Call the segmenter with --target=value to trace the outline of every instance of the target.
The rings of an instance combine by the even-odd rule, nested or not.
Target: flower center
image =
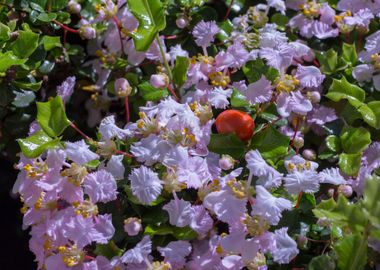
[[[211,72],[208,76],[210,80],[212,85],[214,86],[226,87],[230,82],[231,81],[229,76],[224,75],[222,72]]]
[[[71,267],[75,266],[79,264],[83,261],[84,257],[84,252],[76,247],[76,245],[74,245],[70,247],[62,246],[58,247],[58,250],[61,255],[63,262],[67,265],[65,266]]]
[[[311,1],[300,5],[300,9],[302,10],[304,16],[311,18],[317,17],[320,15],[320,11],[321,5],[313,1]]]
[[[27,176],[30,178],[35,179],[40,178],[45,174],[48,172],[48,167],[46,163],[44,162],[33,161],[33,163],[31,164],[27,164],[22,168],[27,172]]]
[[[379,70],[380,70],[380,54],[378,53],[374,54],[371,57],[371,62],[376,69]]]
[[[96,216],[98,213],[98,209],[97,205],[92,203],[88,200],[86,200],[81,203],[79,202],[74,202],[73,205],[75,208],[75,212],[77,215],[81,215],[85,218],[90,218],[88,217]]]
[[[75,163],[72,163],[70,168],[66,169],[65,170],[61,172],[61,176],[67,176],[67,180],[74,185],[78,187],[82,184],[85,177],[88,173],[86,168],[84,166],[80,166]]]
[[[293,76],[286,74],[283,78],[279,79],[277,83],[276,90],[279,92],[284,92],[289,93],[295,89],[299,84],[299,80],[297,79]]]

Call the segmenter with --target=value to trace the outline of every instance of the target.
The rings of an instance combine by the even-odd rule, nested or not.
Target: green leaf
[[[344,129],[341,135],[341,144],[343,149],[346,153],[353,154],[361,152],[368,147],[368,146],[371,142],[371,136],[370,132],[366,129],[361,127],[357,128],[350,127],[345,129]]]
[[[357,174],[360,168],[361,162],[362,153],[353,154],[349,154],[343,153],[339,155],[339,166],[340,168],[343,172],[344,173],[348,175],[353,176]]]
[[[340,152],[341,150],[341,145],[340,138],[334,135],[328,135],[330,136],[326,137],[326,145],[331,151],[336,152]]]
[[[210,142],[208,146],[208,149],[212,152],[220,154],[227,154],[231,156],[236,159],[240,158],[244,153],[245,149],[245,143],[240,140],[235,134],[211,134],[211,138]]]
[[[380,182],[379,178],[375,178],[371,179],[367,179],[363,197],[363,205],[367,214],[368,218],[371,220],[372,224],[377,226],[380,225],[380,199],[379,201],[380,195]]]
[[[336,102],[337,102],[343,99],[347,99],[350,103],[352,106],[357,107],[355,105],[351,103],[353,101],[354,103],[358,101],[360,102],[364,102],[365,98],[365,91],[356,85],[349,83],[345,77],[344,76],[341,80],[333,79],[333,82],[329,89],[327,94],[326,95],[328,98]]]
[[[265,75],[267,79],[273,82],[279,75],[279,72],[275,69],[264,64],[263,60],[259,59],[252,61],[250,61],[243,66],[243,71],[247,78],[250,84],[251,83],[255,82],[260,79],[262,75]]]
[[[231,96],[231,106],[236,108],[241,107],[245,107],[250,105],[248,101],[247,102],[246,97],[237,90],[234,88],[233,87],[233,92]]]
[[[57,139],[53,139],[47,135],[44,131],[41,130],[27,138],[23,139],[18,139],[17,141],[20,147],[23,154],[28,158],[35,158],[39,156],[48,149],[54,148],[59,145],[59,140]]]
[[[345,270],[363,270],[367,262],[367,239],[362,236],[358,234],[354,234],[346,236],[337,242],[334,249],[338,256],[338,269]]]
[[[100,255],[105,257],[110,260],[111,259],[116,256],[121,256],[123,252],[122,248],[121,250],[112,240],[105,244],[97,244],[95,249],[94,251],[96,255]]]
[[[144,99],[144,100],[149,101],[158,101],[165,97],[169,94],[166,88],[164,89],[158,89],[154,87],[148,82],[145,82],[137,86],[140,91],[140,93]]]
[[[15,55],[20,58],[26,58],[28,57],[34,52],[38,45],[39,34],[37,34],[31,31],[19,31],[19,35],[15,42],[12,45],[12,50]]]
[[[48,51],[49,51],[56,47],[61,47],[62,45],[59,36],[45,36],[42,38],[42,42],[45,50]]]
[[[190,228],[188,227],[184,227],[182,228],[168,225],[156,226],[149,224],[145,227],[145,229],[144,234],[153,236],[158,235],[173,235],[176,239],[181,240],[192,240],[196,238],[197,237],[197,233]]]
[[[48,135],[52,137],[56,137],[62,134],[65,129],[71,124],[66,115],[64,107],[62,100],[60,96],[56,96],[56,97],[47,102],[37,102],[37,120],[42,128]]]
[[[24,64],[27,60],[28,59],[20,59],[16,56],[14,55],[12,51],[8,51],[4,54],[0,53],[0,72],[4,72],[9,68],[12,66],[16,65],[20,65]]]
[[[284,28],[288,22],[289,20],[290,19],[286,16],[280,13],[277,13],[273,15],[270,20],[271,22],[277,24],[277,25],[282,27]]]
[[[9,40],[10,36],[10,32],[11,32],[9,27],[6,25],[0,22],[0,42],[6,41]]]
[[[51,8],[51,10],[54,11],[58,11],[63,9],[67,6],[68,2],[68,0],[51,0],[49,1]]]
[[[34,91],[38,91],[40,89],[42,85],[42,81],[36,82],[28,82],[14,81],[11,83],[16,86],[23,89],[29,89]]]
[[[190,65],[190,61],[187,57],[177,56],[174,68],[173,69],[173,81],[177,86],[179,88],[186,82],[187,76],[187,71]]]
[[[137,51],[144,51],[148,50],[151,44],[159,32],[165,29],[166,25],[165,14],[164,6],[160,0],[128,0],[128,5],[129,9],[139,22],[139,27],[138,25],[137,31],[132,33],[132,37],[134,41],[135,46]]]
[[[372,101],[371,103],[370,101],[367,105],[369,109],[373,114],[373,116],[370,112],[368,115],[374,117],[372,118],[365,118],[365,121],[371,126],[377,129],[380,129],[380,101]]]
[[[38,20],[44,22],[50,22],[54,20],[55,18],[56,20],[57,14],[53,13],[47,13],[43,12],[41,13],[37,16],[37,18]]]
[[[307,269],[310,270],[335,270],[336,268],[336,267],[334,259],[327,255],[319,255],[321,256],[314,257],[310,262]]]
[[[267,128],[262,131],[257,133],[252,137],[251,142],[251,149],[258,149],[262,155],[264,159],[268,159],[273,161],[278,159],[284,156],[288,153],[288,148],[290,141],[289,137],[284,135],[275,128],[270,124]]]
[[[342,58],[338,58],[338,54],[332,49],[330,49],[330,50],[317,53],[317,58],[319,62],[321,65],[320,70],[321,68],[322,73],[329,75],[336,73],[337,71],[344,70],[347,66],[347,65],[346,61]]]
[[[345,61],[349,63],[350,63],[351,66],[355,66],[355,65],[357,61],[357,56],[355,43],[351,44],[344,43],[342,49],[342,56]]]

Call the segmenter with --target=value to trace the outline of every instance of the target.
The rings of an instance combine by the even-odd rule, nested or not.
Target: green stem
[[[167,61],[165,53],[162,46],[161,41],[158,34],[156,36],[156,40],[158,44],[162,58],[163,58],[164,64],[168,74],[170,81],[171,83],[173,80],[173,78],[172,74],[168,61]]]

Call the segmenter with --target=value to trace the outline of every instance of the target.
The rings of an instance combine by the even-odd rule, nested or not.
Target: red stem
[[[116,154],[125,155],[125,156],[133,158],[134,156],[133,155],[128,153],[121,150],[116,150]]]
[[[177,37],[177,35],[172,35],[168,36],[164,36],[165,39],[171,40],[172,39],[176,39]]]
[[[175,97],[178,102],[179,100],[179,99],[175,92],[171,86],[172,85],[168,84],[167,87],[170,93]]]
[[[294,134],[292,138],[292,140],[290,146],[293,147],[295,138],[296,138],[296,135],[298,131],[300,122],[299,118],[297,118],[296,121],[296,126],[294,130]]]
[[[79,30],[71,28],[63,24],[56,20],[54,20],[52,21],[60,26],[60,27],[69,32],[79,34]]]
[[[225,20],[227,20],[230,14],[233,3],[234,5],[234,0],[231,0],[230,4],[227,11],[225,16],[224,19]]]
[[[300,201],[301,201],[302,195],[303,194],[302,191],[299,193],[297,200],[297,203],[295,207],[297,208],[295,209],[298,209]]]
[[[130,116],[129,101],[128,96],[126,96],[124,101],[126,116],[126,122],[128,123],[130,120]]]
[[[319,68],[320,66],[319,62],[315,59],[314,58],[313,63],[314,65]]]
[[[118,30],[118,32],[120,40],[121,45],[122,53],[124,53],[124,48],[122,38],[121,27],[121,23],[119,19],[115,16],[112,17],[112,18]]]
[[[92,140],[93,139],[88,136],[83,132],[72,122],[70,122],[70,126],[75,130],[87,140],[92,141]]]

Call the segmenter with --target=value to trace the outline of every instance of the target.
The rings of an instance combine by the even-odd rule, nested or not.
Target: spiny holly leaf
[[[56,97],[47,102],[37,102],[37,119],[41,127],[48,135],[52,137],[56,137],[62,134],[65,129],[71,124],[66,115],[64,107],[62,100],[60,96],[56,96]]]
[[[128,6],[133,15],[136,17],[139,22],[139,27],[138,25],[137,31],[132,33],[132,37],[134,41],[135,46],[137,51],[144,51],[148,50],[151,44],[157,35],[159,31],[161,31],[166,27],[165,12],[162,2],[159,0],[128,0]]]
[[[59,144],[59,140],[57,139],[53,139],[47,135],[44,131],[41,130],[27,138],[23,139],[18,139],[17,142],[18,142],[22,152],[26,157],[31,158],[35,158],[39,156],[48,149],[54,148]]]

